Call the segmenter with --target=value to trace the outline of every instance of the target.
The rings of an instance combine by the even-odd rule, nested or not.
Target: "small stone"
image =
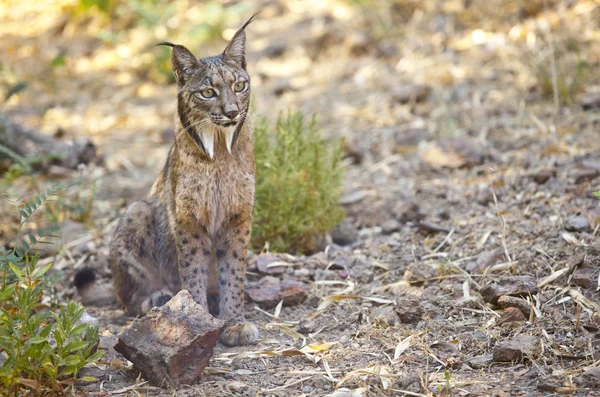
[[[517,297],[503,295],[498,298],[497,304],[504,309],[510,308],[511,307],[516,308],[527,318],[529,318],[531,310],[531,306],[527,300]]]
[[[582,105],[583,110],[587,111],[591,110],[598,109],[600,108],[600,92],[591,92],[593,93],[588,93],[581,97],[580,102],[581,107]]]
[[[357,145],[353,142],[347,141],[349,140],[344,140],[343,150],[344,158],[348,158],[351,159],[353,164],[357,165],[362,163],[363,159],[363,154]]]
[[[494,348],[493,355],[493,360],[496,362],[515,362],[523,360],[525,358],[532,357],[536,350],[538,342],[538,338],[531,335],[520,334],[516,336],[511,340],[498,343]]]
[[[589,231],[590,227],[590,223],[586,217],[581,215],[571,215],[566,218],[564,225],[565,230],[575,232],[584,232]]]
[[[524,277],[520,279],[510,279],[504,282],[506,284],[491,284],[481,289],[480,293],[483,299],[488,303],[497,304],[499,299],[502,295],[515,296],[526,296],[530,294],[535,294],[539,291],[535,280],[528,277]]]
[[[572,280],[574,284],[585,289],[593,289],[597,288],[598,284],[598,273],[596,269],[592,268],[579,268],[575,270]]]
[[[493,361],[493,355],[491,354],[484,354],[486,355],[482,355],[476,356],[468,360],[467,363],[471,368],[475,369],[479,369],[487,367],[491,365]]]
[[[518,308],[514,307],[509,307],[504,310],[504,312],[498,320],[496,325],[499,326],[510,323],[519,322],[523,322],[527,320],[524,315]]]
[[[308,287],[303,283],[292,281],[280,281],[276,278],[268,276],[262,279],[254,286],[247,289],[246,293],[251,300],[259,304],[262,308],[267,309],[276,307],[279,302],[283,300],[283,306],[292,306],[297,305],[305,301],[308,295]]]
[[[488,188],[484,188],[479,191],[477,195],[476,200],[480,205],[486,206],[495,202],[494,198],[494,194],[495,194],[493,190]],[[498,195],[496,193],[496,199],[498,199]]]
[[[263,274],[273,275],[277,274],[281,274],[285,272],[289,267],[287,262],[283,260],[283,258],[278,255],[272,254],[262,254],[257,257],[256,263],[256,267],[259,272]]]
[[[386,221],[381,225],[383,234],[387,235],[391,234],[400,230],[401,226],[400,222],[394,219],[390,219]]]
[[[302,333],[303,334],[307,334],[311,333],[315,331],[317,327],[317,325],[315,321],[311,319],[303,318],[300,322],[298,326],[298,332]]]
[[[545,183],[556,176],[556,170],[552,169],[546,169],[539,171],[532,176],[534,181],[538,184],[543,184]]]
[[[402,223],[412,222],[416,222],[421,220],[425,218],[425,215],[420,212],[420,207],[418,203],[410,201],[412,202],[402,202],[396,205],[394,209],[395,214],[398,221]]]
[[[341,246],[346,246],[351,244],[357,241],[359,234],[356,228],[349,219],[345,219],[339,224],[335,228],[331,233],[332,242]]]
[[[431,87],[426,85],[416,84],[404,84],[398,86],[393,89],[392,97],[393,101],[400,103],[421,102],[427,99],[431,92]]]
[[[412,324],[416,323],[421,320],[423,312],[422,308],[420,306],[420,301],[416,299],[408,297],[398,297],[396,303],[395,310],[402,323],[408,324]]]
[[[377,308],[373,310],[370,316],[371,322],[381,327],[388,327],[396,325],[399,321],[398,315],[396,313],[393,306],[383,306]]]
[[[182,290],[166,304],[161,307],[155,307],[145,316],[137,320],[120,335],[115,349],[135,365],[133,366],[140,371],[145,379],[156,386],[188,384],[194,383],[201,375],[213,354],[213,350],[224,325],[222,321],[213,317],[200,305],[195,302],[188,290]]]
[[[600,175],[600,171],[596,169],[590,168],[581,168],[576,170],[571,174],[573,175],[575,184],[579,184],[592,181]]]
[[[350,50],[351,54],[355,56],[359,56],[363,55],[367,53],[374,48],[373,39],[369,33],[365,31],[352,31],[347,35],[346,40],[346,45]]]

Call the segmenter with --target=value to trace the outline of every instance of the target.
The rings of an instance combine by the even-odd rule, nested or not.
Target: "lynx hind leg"
[[[172,292],[168,290],[161,290],[153,293],[148,297],[142,301],[141,306],[141,314],[145,314],[149,312],[153,307],[160,307],[167,303],[173,296]]]
[[[155,216],[156,207],[151,198],[131,204],[119,222],[110,246],[111,256],[111,265],[115,290],[117,296],[130,315],[138,315],[147,313],[153,306],[160,306],[168,301],[172,297],[176,287],[171,280],[164,280],[161,274],[160,264],[156,262],[161,260],[159,249],[156,245],[158,231],[156,227]]]

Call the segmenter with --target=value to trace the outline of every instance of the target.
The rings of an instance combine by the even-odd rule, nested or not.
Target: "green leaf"
[[[38,279],[42,277],[51,267],[53,264],[54,263],[49,263],[36,270],[33,275],[33,279]]]
[[[94,354],[87,358],[87,363],[90,363],[98,361],[105,353],[105,351],[103,350],[97,350]]]
[[[34,198],[36,203],[38,206],[41,205],[41,200],[39,196],[35,196],[35,198]]]
[[[26,342],[31,345],[35,344],[39,344],[45,342],[47,342],[47,338],[42,336],[36,336],[31,338]]]
[[[80,379],[87,382],[98,382],[99,380],[99,379],[92,376],[83,376],[85,377],[81,377]]]
[[[69,353],[71,353],[75,351],[78,351],[84,348],[88,345],[88,341],[73,341],[68,344],[65,348],[65,350]]]
[[[19,210],[19,212],[22,218],[27,219],[29,215],[23,210]]]
[[[13,96],[25,90],[28,86],[29,85],[25,82],[19,82],[10,88],[7,93],[4,100],[5,102],[7,101]]]
[[[20,269],[14,264],[11,262],[9,262],[9,267],[10,265],[11,269],[13,272],[19,279],[22,278],[22,273]]]
[[[24,241],[26,240],[21,240],[21,245],[24,249],[25,251],[29,251],[31,249],[29,245]]]
[[[72,366],[76,365],[80,363],[81,359],[78,355],[70,355],[68,356],[60,359],[59,362],[59,366]]]
[[[35,245],[37,242],[36,238],[31,234],[28,235],[30,241],[32,245]]]

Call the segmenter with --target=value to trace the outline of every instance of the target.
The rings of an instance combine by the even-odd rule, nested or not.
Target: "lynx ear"
[[[258,13],[256,13],[237,31],[228,45],[224,51],[223,55],[226,61],[231,61],[239,65],[245,69],[246,67],[245,50],[246,38],[245,29],[254,19]]]
[[[199,61],[186,47],[168,42],[162,42],[156,45],[163,45],[172,47],[173,49],[171,58],[173,71],[175,75],[176,80],[179,85],[184,85],[186,81],[194,72],[199,65]]]

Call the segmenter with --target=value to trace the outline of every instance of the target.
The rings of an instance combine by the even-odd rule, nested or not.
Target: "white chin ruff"
[[[215,143],[218,139],[217,136],[220,135],[223,137],[226,145],[227,151],[231,154],[232,147],[234,134],[235,134],[236,126],[228,127],[224,127],[212,126],[207,128],[202,129],[199,133],[200,138],[205,149],[210,158],[213,159],[214,157],[214,151]]]

